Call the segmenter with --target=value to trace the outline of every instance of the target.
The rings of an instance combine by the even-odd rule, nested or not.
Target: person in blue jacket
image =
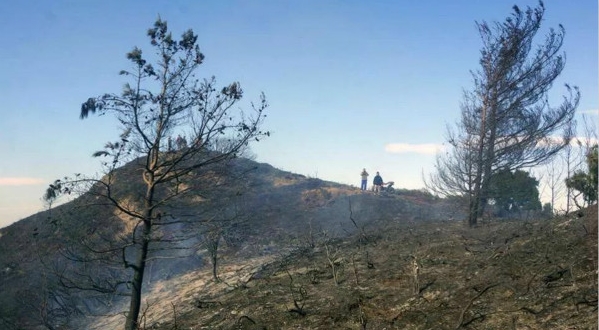
[[[375,193],[379,193],[381,190],[383,184],[383,180],[378,171],[376,174],[373,180],[373,188],[375,192]]]

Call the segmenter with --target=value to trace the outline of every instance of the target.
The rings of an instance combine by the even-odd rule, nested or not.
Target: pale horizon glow
[[[569,144],[572,146],[579,146],[578,141],[581,143],[580,147],[588,146],[586,145],[591,146],[597,144],[599,144],[599,140],[595,137],[588,137],[576,136],[578,137],[573,137]]]
[[[37,185],[41,185],[45,183],[45,180],[39,178],[23,177],[0,177],[0,186],[22,186]]]
[[[599,143],[599,139],[595,137],[573,136],[570,141],[569,145],[573,147],[579,147],[592,146]],[[545,145],[547,141],[551,144],[563,144],[563,137],[555,136],[550,136],[545,139],[546,140],[542,140],[538,143],[541,145]]]
[[[588,109],[590,110],[586,110],[580,111],[580,114],[584,115],[588,115],[599,116],[599,109]]]
[[[390,143],[385,146],[385,151],[389,153],[395,153],[399,154],[404,153],[412,153],[430,155],[434,155],[443,150],[444,146],[441,144],[436,144],[432,143],[422,144],[397,143],[396,143]]]

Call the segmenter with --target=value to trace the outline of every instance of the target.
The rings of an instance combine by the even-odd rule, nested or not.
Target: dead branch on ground
[[[471,299],[461,312],[459,317],[458,324],[455,328],[456,330],[469,324],[473,321],[477,319],[479,319],[485,316],[478,316],[466,322],[464,322],[464,318],[465,314],[470,308],[474,302],[474,301],[480,297],[490,289],[499,285],[499,283],[494,283],[496,284],[491,284],[487,286]]]
[[[294,308],[288,309],[288,312],[292,313],[296,313],[301,316],[307,315],[304,309],[305,302],[307,298],[307,293],[304,286],[300,284],[300,285],[296,287],[292,276],[287,269],[287,273],[290,279],[290,283],[289,286],[293,300]]]

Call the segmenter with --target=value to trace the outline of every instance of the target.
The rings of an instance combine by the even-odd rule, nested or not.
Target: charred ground
[[[213,198],[241,194],[249,215],[237,226],[231,228],[220,250],[219,282],[212,279],[206,249],[198,241],[188,245],[190,253],[168,260],[157,260],[148,268],[143,319],[145,329],[550,329],[596,329],[597,323],[597,205],[580,214],[541,220],[485,221],[475,228],[466,227],[457,204],[417,191],[401,190],[393,194],[374,195],[348,186],[278,170],[269,165],[238,159],[211,181],[221,183]],[[116,213],[89,196],[84,195],[49,212],[39,213],[0,230],[0,286],[2,297],[0,325],[10,328],[38,329],[43,318],[38,315],[47,290],[44,265],[74,239],[127,231],[127,224]],[[116,301],[98,317],[78,319],[78,324],[93,329],[116,329],[122,322],[121,301]],[[123,196],[136,190],[133,167],[125,167],[119,172]]]

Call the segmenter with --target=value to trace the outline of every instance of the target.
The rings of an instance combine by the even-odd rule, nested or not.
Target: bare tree
[[[562,167],[564,176],[557,177],[556,180],[561,180],[556,184],[559,190],[565,191],[565,196],[556,196],[563,199],[565,203],[559,210],[567,214],[571,212],[574,206],[581,203],[580,199],[581,195],[576,193],[572,187],[568,187],[565,183],[576,173],[584,170],[587,163],[587,156],[598,140],[596,123],[583,114],[582,119],[582,125],[578,125],[578,132],[577,137],[572,139],[570,143],[552,163],[557,163],[556,167]],[[551,164],[548,166],[552,167],[555,166]]]
[[[565,166],[566,180],[573,174],[575,170],[581,166],[581,162],[576,155],[576,150],[571,143],[565,148],[561,156]],[[564,213],[569,214],[573,206],[573,189],[566,187],[566,203]]]
[[[147,33],[154,51],[155,65],[150,64],[142,54],[142,50],[136,47],[126,55],[132,66],[132,70],[122,70],[120,74],[131,79],[120,94],[106,94],[90,98],[82,104],[80,116],[83,120],[93,113],[114,115],[122,126],[123,132],[119,141],[106,144],[104,150],[96,152],[94,156],[107,158],[105,175],[99,179],[80,177],[58,180],[50,186],[45,197],[51,200],[59,195],[81,189],[94,200],[113,210],[125,223],[122,234],[105,238],[114,242],[101,252],[120,257],[121,266],[130,271],[124,282],[107,284],[109,280],[96,277],[88,279],[99,287],[99,291],[113,292],[119,288],[130,288],[130,301],[124,328],[130,330],[138,329],[143,283],[147,263],[156,247],[182,239],[175,232],[165,236],[164,228],[176,228],[177,223],[193,221],[196,215],[186,209],[190,204],[181,200],[192,192],[197,195],[212,188],[219,179],[210,171],[213,167],[236,156],[253,140],[258,140],[270,134],[259,130],[267,104],[263,94],[258,105],[251,104],[251,114],[244,113],[233,108],[242,98],[243,92],[238,82],[218,89],[215,78],[200,80],[194,74],[205,59],[197,43],[197,36],[189,29],[176,41],[168,30],[166,22],[158,19]],[[115,170],[127,163],[127,174]],[[177,148],[173,149],[172,136],[177,136]],[[218,151],[210,148],[218,140]],[[134,180],[126,175],[137,175],[139,181]],[[198,175],[203,175],[203,180],[197,180]]]
[[[212,266],[212,275],[214,281],[220,281],[218,274],[219,250],[223,242],[231,244],[231,241],[235,239],[235,236],[248,220],[248,215],[251,214],[240,201],[233,198],[242,196],[234,196],[229,198],[218,198],[215,206],[207,206],[208,212],[201,214],[200,219],[196,225],[200,236],[200,245],[206,249],[209,255]]]
[[[435,167],[436,171],[435,174],[424,180],[427,188],[429,190],[436,194],[446,196],[468,196],[472,195],[474,187],[474,161],[475,163],[474,155],[475,143],[474,134],[470,134],[466,131],[467,127],[458,122],[458,130],[453,130],[448,126],[447,140],[450,147],[444,154],[437,155]]]
[[[35,264],[41,272],[30,275],[29,285],[19,288],[17,294],[19,298],[17,302],[20,311],[26,311],[26,316],[18,317],[21,320],[26,317],[27,321],[23,323],[31,326],[35,324],[49,330],[61,329],[67,326],[72,318],[79,313],[76,303],[65,289],[57,285],[57,281],[51,277],[54,275],[46,270],[50,268],[44,264],[47,257],[45,253],[39,249],[37,241],[34,241],[34,247],[38,260]]]
[[[438,162],[437,173],[432,175],[428,185],[436,186],[436,190],[453,194],[461,189],[469,199],[469,223],[472,227],[484,212],[493,175],[500,169],[512,170],[533,167],[546,162],[569,143],[572,133],[573,118],[580,96],[577,88],[566,85],[567,93],[559,107],[550,107],[547,95],[554,81],[564,69],[565,57],[560,51],[564,39],[565,29],[560,25],[558,31],[551,29],[542,44],[533,49],[533,43],[546,11],[541,1],[538,7],[521,11],[517,6],[513,6],[513,14],[503,22],[490,25],[484,22],[477,25],[483,44],[481,51],[480,69],[473,73],[474,89],[465,93],[461,110],[462,116],[456,132],[450,132],[449,143],[454,150]],[[562,131],[562,141],[554,141],[552,134]]]
[[[565,170],[563,166],[563,161],[561,157],[555,157],[550,163],[546,164],[544,168],[545,174],[543,177],[544,184],[544,188],[549,189],[549,195],[551,207],[553,212],[557,211],[558,209],[556,204],[559,199],[565,198],[564,193],[565,189],[564,180],[564,176]]]

